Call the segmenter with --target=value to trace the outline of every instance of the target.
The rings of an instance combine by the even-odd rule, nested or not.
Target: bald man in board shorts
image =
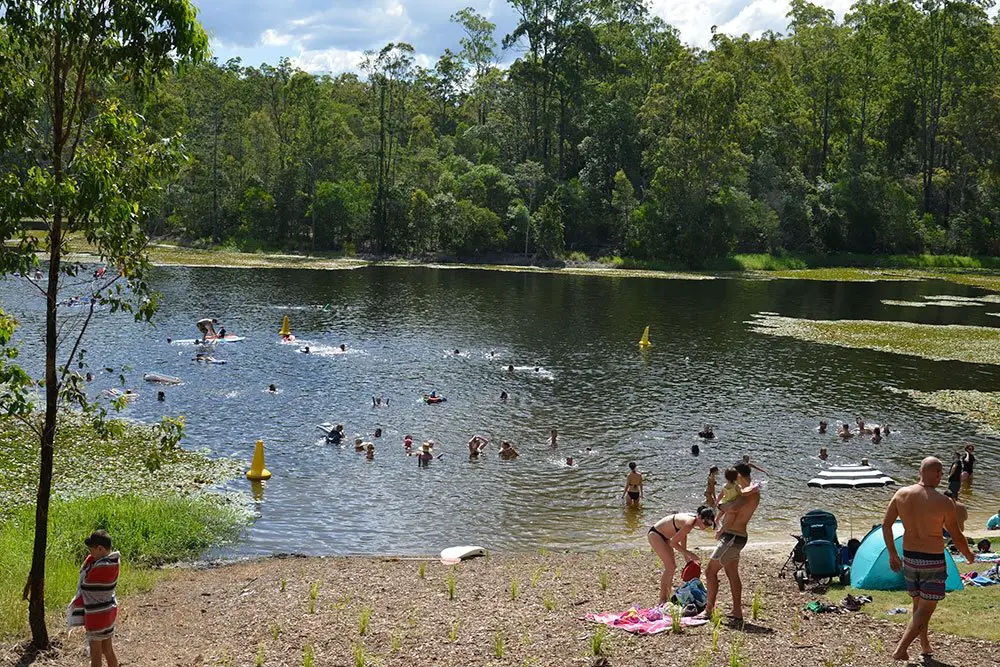
[[[718,592],[720,571],[724,571],[729,582],[733,603],[731,618],[738,621],[743,619],[741,598],[742,586],[739,570],[740,555],[748,540],[747,526],[760,502],[760,486],[751,482],[751,466],[744,461],[733,466],[738,475],[736,484],[742,489],[742,495],[728,503],[724,503],[718,508],[726,512],[726,521],[723,529],[718,535],[719,540],[706,571],[707,597],[707,606],[701,616],[710,617],[714,609]]]
[[[899,489],[889,503],[882,526],[883,535],[889,555],[890,566],[893,571],[903,571],[907,589],[913,600],[913,612],[909,623],[892,656],[895,660],[908,660],[908,647],[919,637],[922,656],[931,657],[932,649],[928,639],[928,624],[938,602],[944,599],[947,575],[943,529],[947,529],[959,549],[971,564],[975,559],[959,526],[955,506],[951,499],[936,491],[945,473],[941,461],[933,456],[921,461],[919,483]],[[902,561],[896,549],[892,528],[898,516],[904,525]]]

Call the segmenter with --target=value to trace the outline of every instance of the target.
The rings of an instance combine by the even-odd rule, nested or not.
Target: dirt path
[[[428,560],[422,575],[419,561],[372,558],[274,558],[203,570],[177,570],[151,592],[128,599],[123,603],[115,644],[124,666],[260,665],[305,665],[311,652],[314,665],[456,666],[499,665],[591,665],[591,637],[597,627],[582,619],[587,611],[623,611],[635,603],[647,606],[655,601],[660,565],[647,550],[606,554],[504,555],[466,562],[454,568]],[[714,653],[712,625],[641,638],[611,630],[606,648],[608,664],[638,666],[728,666],[734,649],[742,660],[732,663],[757,667],[838,666],[880,666],[892,663],[887,653],[902,632],[899,625],[857,613],[811,615],[799,611],[818,594],[798,592],[793,581],[776,577],[781,562],[761,552],[745,554],[745,611],[748,622],[755,591],[763,605],[760,618],[739,629],[722,624]],[[985,664],[1000,654],[995,643],[932,635],[941,665]],[[81,635],[59,636],[60,648],[33,664],[56,667],[85,665]],[[0,665],[16,665],[17,647],[0,646]],[[723,583],[721,608],[729,610],[729,588]],[[450,600],[446,588],[453,575],[455,600]],[[364,636],[359,627],[365,614],[371,614]]]

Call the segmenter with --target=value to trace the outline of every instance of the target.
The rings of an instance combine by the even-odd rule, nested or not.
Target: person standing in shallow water
[[[933,650],[928,637],[928,625],[939,601],[944,600],[947,576],[943,530],[947,529],[959,550],[971,564],[975,559],[960,528],[954,503],[936,490],[942,479],[944,471],[941,461],[934,457],[927,457],[921,462],[919,483],[899,489],[888,505],[882,525],[882,532],[888,553],[890,566],[893,571],[902,571],[906,582],[907,591],[914,601],[911,618],[892,656],[896,660],[908,660],[908,650],[913,641],[919,640],[923,657],[930,658]],[[893,526],[897,518],[902,520],[904,531],[902,538],[903,554],[901,559],[896,549]]]
[[[643,475],[637,471],[637,466],[636,462],[632,461],[628,465],[630,472],[626,475],[625,487],[623,491],[626,501],[626,506],[638,506],[643,494]]]

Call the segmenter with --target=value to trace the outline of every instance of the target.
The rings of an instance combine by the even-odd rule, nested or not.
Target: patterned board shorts
[[[931,554],[904,550],[902,561],[903,565],[903,572],[908,594],[912,597],[932,601],[938,601],[945,598],[945,588],[947,577],[947,572],[944,554]]]
[[[712,560],[718,560],[722,565],[726,565],[739,559],[740,554],[743,548],[747,543],[748,537],[731,533],[725,532],[724,531],[719,540],[716,548],[711,557]]]

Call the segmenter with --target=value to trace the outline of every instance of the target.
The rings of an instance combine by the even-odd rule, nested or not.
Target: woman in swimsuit
[[[628,464],[630,471],[627,475],[623,494],[626,498],[626,502],[627,506],[638,506],[643,494],[643,475],[636,470],[636,463],[633,461]]]
[[[675,550],[679,552],[687,562],[700,560],[687,547],[687,537],[693,528],[704,529],[715,528],[715,515],[712,509],[706,506],[700,506],[694,514],[678,513],[664,517],[652,526],[647,533],[647,538],[652,548],[664,564],[664,570],[661,576],[659,599],[660,605],[668,602],[672,595],[672,582],[676,568]]]

